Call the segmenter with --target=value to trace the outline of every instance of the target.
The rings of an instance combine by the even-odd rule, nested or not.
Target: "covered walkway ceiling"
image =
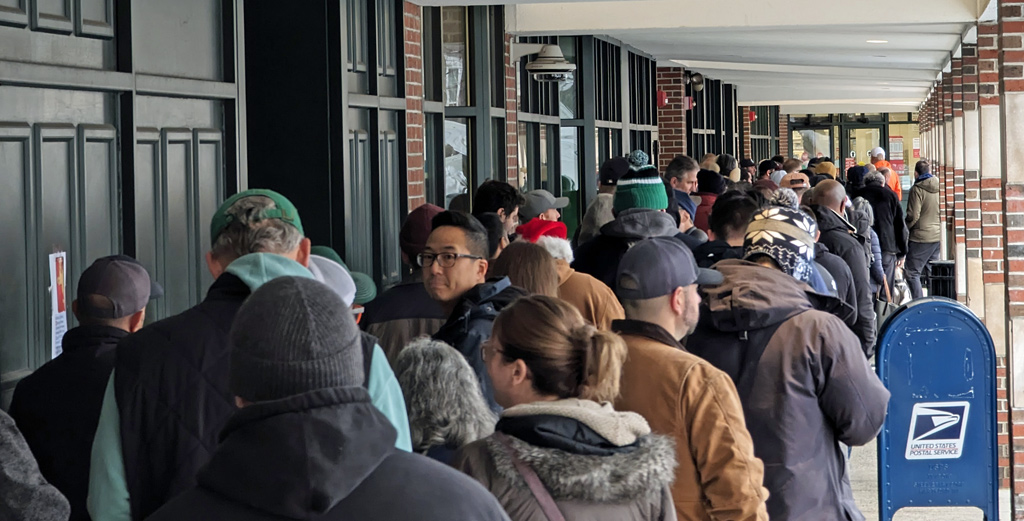
[[[507,11],[507,30],[516,35],[607,35],[652,55],[663,65],[679,65],[737,85],[739,102],[748,105],[780,105],[783,113],[892,112],[915,111],[925,99],[934,80],[960,46],[961,38],[970,43],[977,37],[973,28],[978,20],[994,20],[997,0],[672,0],[536,1],[523,3],[512,0]],[[449,0],[427,0],[432,4],[458,4]]]

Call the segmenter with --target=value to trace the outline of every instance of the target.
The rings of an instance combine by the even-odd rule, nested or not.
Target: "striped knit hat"
[[[658,210],[665,210],[668,206],[668,199],[663,182],[656,167],[649,164],[649,156],[641,150],[635,150],[628,157],[630,165],[628,172],[619,179],[613,201],[613,209],[616,214],[629,209],[640,208]]]

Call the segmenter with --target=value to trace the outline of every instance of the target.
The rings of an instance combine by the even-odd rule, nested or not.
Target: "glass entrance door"
[[[836,165],[845,173],[847,169],[857,165],[865,165],[870,162],[870,151],[876,147],[882,146],[883,131],[881,124],[876,126],[853,128],[846,128],[844,132],[843,148],[842,152],[844,159],[844,165]]]

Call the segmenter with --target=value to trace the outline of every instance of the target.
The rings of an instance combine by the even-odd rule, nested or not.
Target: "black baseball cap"
[[[162,286],[152,279],[144,267],[135,259],[126,255],[113,255],[98,259],[82,273],[77,285],[77,312],[87,317],[103,319],[118,319],[134,314],[144,309],[149,300],[161,297],[164,293]]]
[[[617,274],[617,296],[624,300],[643,300],[660,297],[672,293],[676,288],[688,286],[695,283],[699,285],[717,285],[722,283],[723,277],[721,273],[715,270],[699,268],[690,249],[679,240],[673,237],[655,237],[640,242],[627,251],[620,262]]]
[[[755,167],[756,165],[754,161],[748,158],[746,158],[741,160],[739,166],[742,168]]]
[[[618,180],[629,170],[630,166],[628,160],[624,157],[614,157],[605,161],[601,166],[599,170],[599,176],[600,184],[606,186],[612,186],[617,185]]]

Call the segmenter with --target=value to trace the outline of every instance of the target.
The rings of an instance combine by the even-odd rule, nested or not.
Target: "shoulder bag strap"
[[[494,435],[496,439],[503,447],[516,469],[525,481],[534,497],[538,502],[542,510],[549,521],[565,521],[564,517],[558,508],[556,503],[539,478],[533,469],[519,458],[511,444],[508,438],[504,433],[496,432]]]

